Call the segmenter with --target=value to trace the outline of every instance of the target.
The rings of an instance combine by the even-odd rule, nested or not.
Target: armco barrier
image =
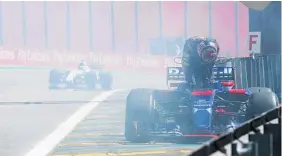
[[[216,152],[220,152],[225,155],[232,156],[281,156],[281,108],[280,106],[277,108],[269,111],[245,123],[233,131],[222,135],[219,137],[211,141],[206,143],[201,147],[197,150],[190,154],[189,156],[208,156],[213,154]],[[240,141],[240,137],[244,136],[247,134],[249,138],[249,142]],[[229,154],[225,146],[231,143],[231,150]],[[240,144],[242,145],[242,148],[239,152],[237,146]],[[263,125],[263,132],[257,128]],[[269,123],[274,120],[278,120],[278,123]],[[232,142],[236,141],[237,139],[238,143],[233,143]],[[250,134],[251,131],[254,134]]]

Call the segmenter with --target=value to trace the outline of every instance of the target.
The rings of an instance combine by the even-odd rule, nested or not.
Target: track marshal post
[[[248,39],[248,52],[251,54],[260,54],[261,52],[261,32],[249,32]]]

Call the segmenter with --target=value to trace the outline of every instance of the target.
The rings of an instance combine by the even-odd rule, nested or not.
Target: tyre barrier
[[[214,154],[215,152],[219,152],[225,155],[234,156],[281,156],[281,104],[280,106],[248,121],[243,124],[237,128],[233,131],[222,135],[217,138],[210,141],[201,146],[199,149],[191,153],[189,156],[208,156]],[[246,136],[247,135],[249,140],[247,143],[240,140],[240,137]],[[228,150],[226,146],[231,144],[231,150]],[[240,150],[236,147],[242,146]],[[259,129],[262,125],[264,129]],[[277,123],[273,123],[274,119]],[[236,141],[236,143],[233,142]]]

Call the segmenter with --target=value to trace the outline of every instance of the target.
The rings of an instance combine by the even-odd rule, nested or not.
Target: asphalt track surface
[[[137,72],[113,72],[115,77],[114,89],[123,89],[101,99],[101,94],[108,94],[101,90],[93,91],[78,91],[72,90],[58,91],[50,91],[48,88],[48,71],[12,70],[0,70],[0,141],[0,156],[43,156],[47,155],[54,156],[94,156],[117,155],[123,156],[140,155],[157,155],[178,156],[185,155],[198,148],[200,144],[153,143],[141,144],[135,144],[125,141],[123,134],[124,126],[125,99],[130,89],[136,87],[165,88],[165,75],[152,72],[141,73]],[[85,108],[90,108],[88,113],[84,110],[80,120],[72,123],[73,127],[69,126],[62,130],[61,126],[68,122],[79,110]],[[55,133],[59,128],[62,133],[58,133],[52,137],[49,136]],[[246,141],[246,136],[241,140]],[[215,153],[216,156],[221,154]]]
[[[92,99],[99,96],[104,92],[100,90],[94,91],[82,91],[66,90],[50,91],[48,88],[48,71],[14,70],[0,70],[0,129],[0,156],[24,156],[29,152],[36,151],[35,148],[67,120],[80,109],[86,105],[91,106]],[[123,136],[125,103],[125,98],[130,88],[138,87],[165,88],[165,75],[158,74],[153,72],[140,73],[141,72],[114,72],[115,80],[114,85],[114,89],[125,89],[111,95],[103,102],[96,103],[97,107],[90,111],[86,118],[79,122],[69,134],[59,142],[55,149],[49,151],[49,155],[80,156],[88,156],[113,154],[124,155],[167,155],[164,153],[174,154],[185,154],[198,147],[198,145],[188,145],[164,143],[138,144],[131,144],[125,141]],[[45,155],[36,152],[36,156]]]
[[[53,131],[59,124],[65,120],[80,107],[84,103],[62,104],[26,104],[22,102],[35,101],[51,101],[55,102],[66,101],[90,101],[97,92],[78,92],[74,93],[70,92],[49,91],[47,88],[47,77],[48,73],[44,71],[19,71],[11,70],[13,71],[0,70],[0,86],[1,84],[0,93],[0,126],[1,124],[0,133],[0,156],[21,156],[34,146],[47,135]]]
[[[123,135],[124,129],[125,99],[129,91],[123,91],[112,95],[107,99],[108,101],[100,103],[98,107],[91,112],[83,121],[79,123],[73,131],[60,142],[55,150],[50,154],[53,156],[91,156],[114,155],[158,155],[184,155],[199,146],[197,145],[178,144],[172,143],[133,143],[126,142]]]

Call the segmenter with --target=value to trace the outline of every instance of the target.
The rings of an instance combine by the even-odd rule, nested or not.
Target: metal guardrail
[[[280,106],[277,108],[269,111],[253,119],[246,122],[232,132],[224,134],[217,138],[206,143],[201,147],[197,150],[190,154],[189,156],[207,156],[211,155],[216,152],[220,152],[226,155],[235,156],[281,156],[281,108]],[[249,142],[247,143],[241,142],[239,138],[243,136],[247,134],[249,138]],[[225,146],[232,143],[231,149],[230,153],[226,152],[228,151]],[[243,147],[239,152],[237,147],[239,143]],[[276,120],[274,119],[278,119],[278,123],[270,123],[270,121]],[[264,126],[263,132],[257,128],[261,126]],[[238,143],[233,143],[231,142],[238,141]],[[250,134],[251,131],[254,134]]]
[[[269,111],[253,119],[246,122],[237,128],[233,131],[222,135],[217,138],[206,143],[201,147],[197,150],[190,154],[190,156],[208,156],[213,154],[216,152],[220,152],[226,155],[237,156],[281,156],[281,105],[275,109]],[[259,56],[254,59],[248,57],[235,59],[232,63],[235,68],[236,72],[236,88],[259,87],[267,87],[271,88],[274,92],[281,96],[281,55],[268,55],[266,56]],[[246,144],[246,142],[240,141],[240,137],[248,135],[248,140]],[[231,151],[228,152],[226,146],[231,144]],[[237,147],[241,144],[243,148],[239,151]],[[270,123],[274,120],[277,120],[277,123]],[[260,130],[259,127],[263,127],[263,130]]]
[[[236,88],[258,87],[267,87],[272,89],[279,97],[280,100],[281,96],[280,94],[281,90],[281,56],[280,54],[278,55],[268,55],[258,56],[254,59],[253,59],[249,57],[243,58],[239,58],[232,61],[232,64],[236,71]]]

